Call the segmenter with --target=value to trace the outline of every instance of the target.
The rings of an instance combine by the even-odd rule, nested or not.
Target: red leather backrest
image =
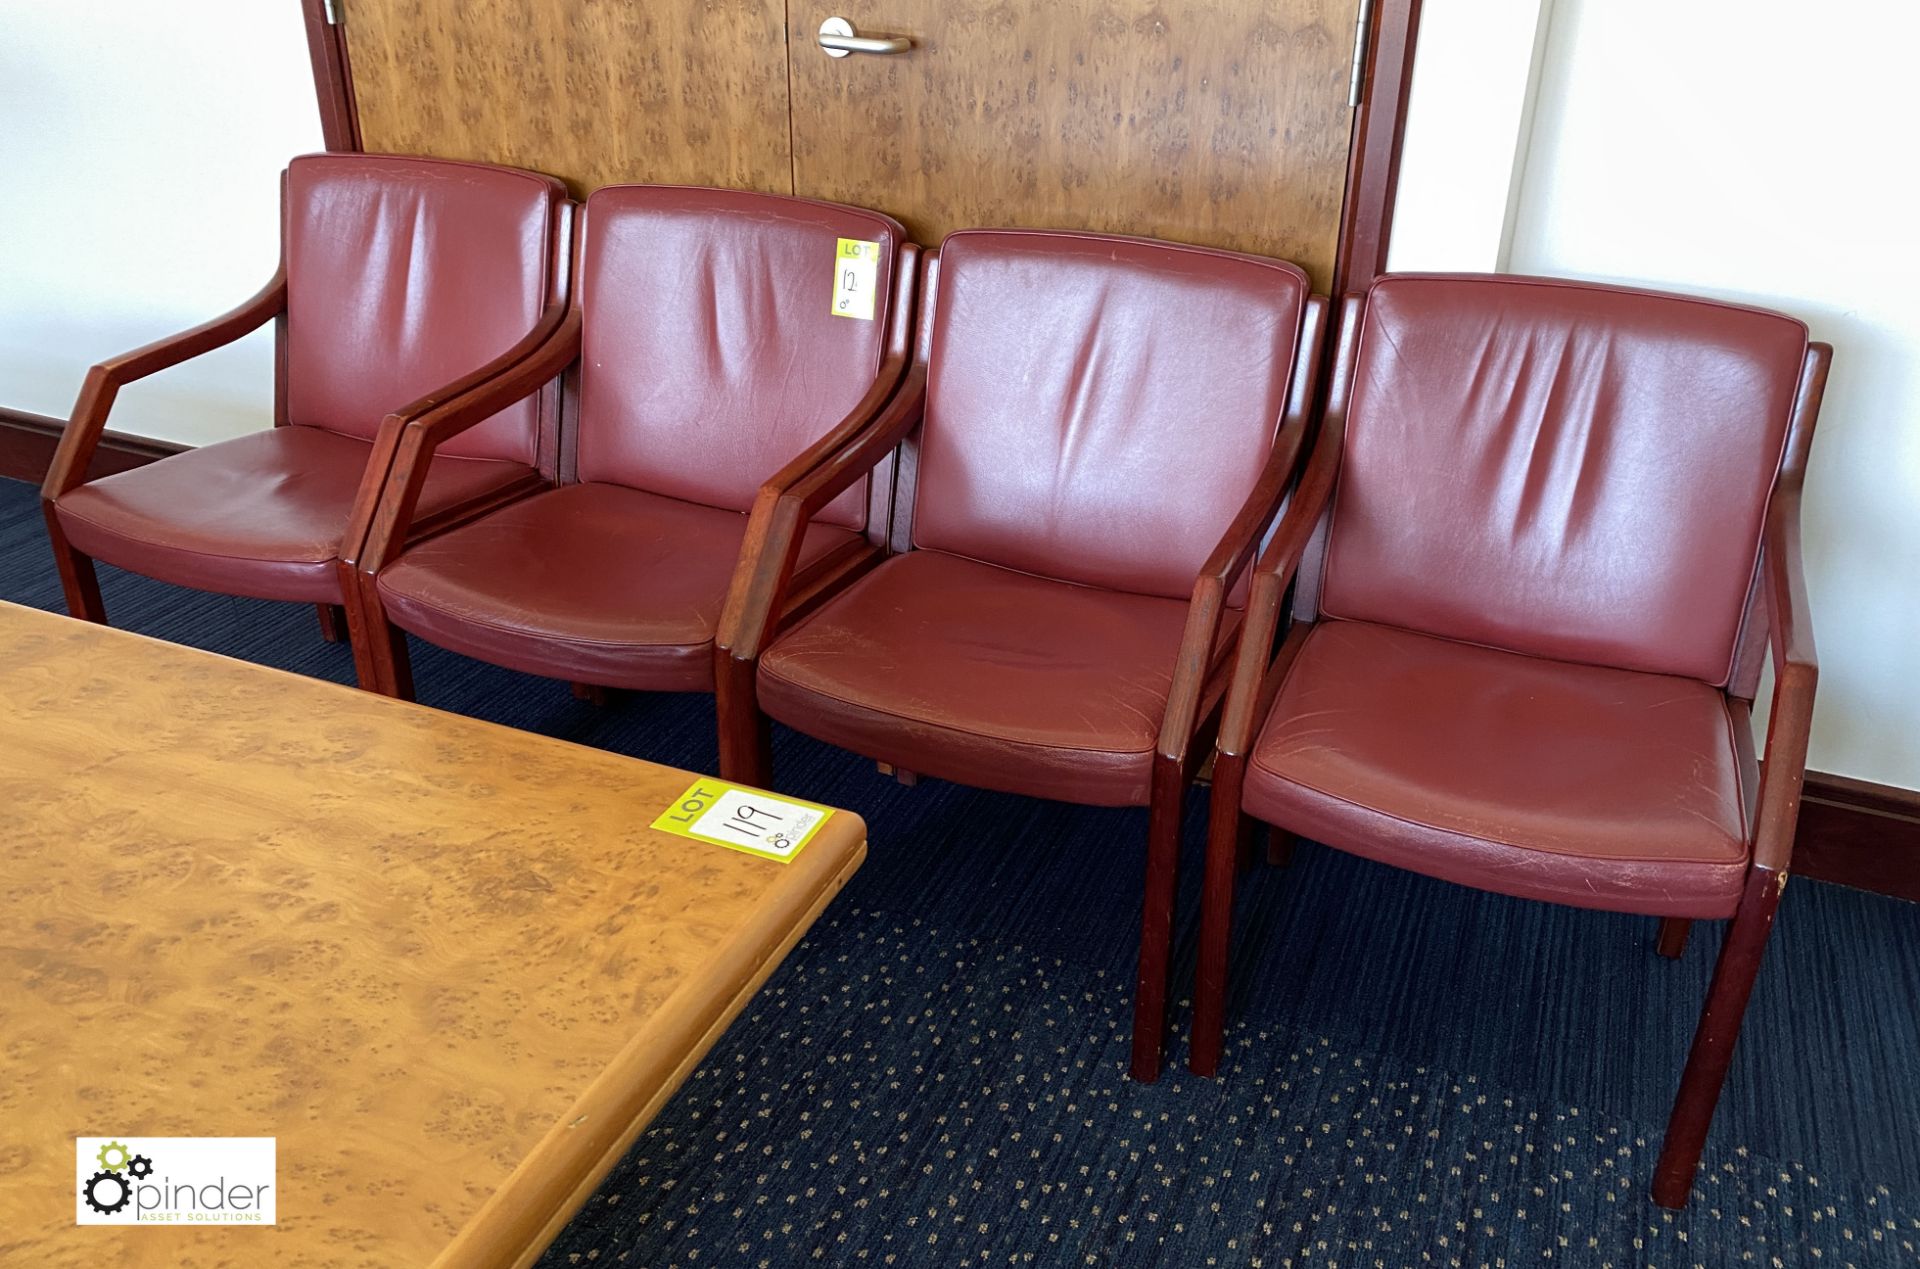
[[[1369,294],[1357,356],[1342,469],[1331,512],[1321,611],[1535,655],[1726,682],[1809,333],[1801,323],[1777,314],[1716,302],[1547,279],[1407,276],[1380,280]]]
[[[1171,244],[1094,235],[986,230],[951,234],[941,250],[912,531],[915,544],[1047,577],[1136,593],[1182,597],[1259,478],[1280,421],[1310,285],[1303,271],[1286,262]]]
[[[795,198],[726,190],[627,186],[598,189],[586,202],[579,283],[584,316],[577,454],[579,480],[617,483],[719,508],[749,510],[760,485],[844,418],[871,387],[883,361],[894,268],[905,233],[898,223],[878,213]],[[839,238],[880,243],[872,321],[830,312]],[[823,510],[816,519],[857,529],[866,523],[866,492],[862,483]]]
[[[288,421],[371,438],[386,415],[506,352],[535,326],[552,287],[553,241],[559,230],[565,188],[550,178],[517,169],[398,156],[332,154],[297,157],[288,169],[284,234],[288,281],[286,396]],[[443,453],[535,463],[538,438],[537,402],[531,397],[446,443]]]

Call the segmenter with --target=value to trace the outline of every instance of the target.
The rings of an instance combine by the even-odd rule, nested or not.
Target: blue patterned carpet
[[[871,825],[870,861],[550,1251],[541,1266],[1244,1266],[1272,1269],[1399,1269],[1403,1266],[1871,1266],[1920,1264],[1920,907],[1805,880],[1790,886],[1690,1208],[1667,1214],[1644,1197],[1660,1133],[1719,940],[1703,923],[1679,963],[1654,956],[1655,921],[1485,896],[1304,845],[1290,870],[1260,870],[1246,885],[1224,1076],[1210,1082],[1185,1075],[1183,1040],[1163,1081],[1147,1088],[1125,1079],[1143,814],[1068,807],[930,782],[903,789],[852,756],[786,732],[775,739],[780,786],[859,811]],[[626,695],[604,710],[573,700],[565,685],[514,674],[416,644],[415,670],[424,702],[636,756],[710,770],[716,751],[706,697]],[[348,649],[319,642],[311,608],[208,596],[102,569],[109,614],[123,627],[342,682],[352,680]],[[0,480],[0,598],[60,609],[33,489]],[[1185,996],[1196,906],[1191,883],[1182,903],[1177,990]],[[1196,881],[1204,797],[1189,811],[1189,883]]]

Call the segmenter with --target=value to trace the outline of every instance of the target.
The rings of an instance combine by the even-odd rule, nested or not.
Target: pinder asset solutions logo
[[[76,1139],[77,1225],[272,1225],[276,1223],[276,1138],[132,1138],[81,1137]]]

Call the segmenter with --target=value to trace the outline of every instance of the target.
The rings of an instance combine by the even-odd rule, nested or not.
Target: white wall
[[[292,155],[322,147],[299,4],[292,0],[0,0],[0,405],[65,418],[89,364],[224,312],[257,290],[273,272],[278,256],[278,174]],[[271,423],[271,330],[135,385],[121,395],[109,425],[118,430],[193,443],[224,439]]]
[[[1505,263],[1512,201],[1527,142],[1540,37],[1547,28],[1553,0],[1425,0],[1417,41],[1388,264],[1392,271],[1498,271]]]
[[[1809,766],[1817,770],[1920,789],[1920,249],[1911,127],[1916,121],[1911,50],[1920,40],[1920,17],[1907,0],[1861,0],[1822,8],[1773,0],[1553,0],[1535,71],[1536,102],[1517,171],[1507,179],[1487,155],[1506,143],[1501,110],[1530,22],[1521,4],[1426,0],[1419,54],[1441,53],[1417,70],[1403,171],[1448,173],[1449,181],[1402,183],[1392,258],[1395,269],[1488,267],[1489,210],[1511,199],[1505,266],[1513,271],[1636,282],[1760,304],[1796,314],[1837,351],[1809,473],[1804,525],[1812,609],[1823,669]],[[1503,64],[1494,68],[1460,51],[1475,43]]]
[[[1916,121],[1912,51],[1920,39],[1920,20],[1910,0],[1863,0],[1823,7],[1772,0],[1558,0],[1541,69],[1540,95],[1513,230],[1513,270],[1641,281],[1762,304],[1802,317],[1837,353],[1810,464],[1804,526],[1811,603],[1822,668],[1810,765],[1813,769],[1920,789],[1920,238],[1912,129]]]

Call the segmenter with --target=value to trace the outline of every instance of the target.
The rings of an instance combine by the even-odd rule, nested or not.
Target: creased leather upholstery
[[[757,690],[765,712],[811,735],[915,771],[992,789],[1099,805],[1144,805],[1195,576],[1256,484],[1278,428],[1309,288],[1304,273],[1283,262],[1140,240],[1046,232],[981,230],[950,234],[941,250],[909,553],[894,558],[775,642],[762,657]],[[1224,618],[1222,640],[1239,627],[1237,609]]]
[[[904,237],[897,223],[875,213],[807,200],[721,190],[631,186],[596,190],[583,212],[579,304],[583,323],[575,447],[576,482],[502,509],[471,525],[411,547],[381,572],[376,586],[391,621],[437,644],[511,668],[593,684],[645,690],[713,690],[713,640],[759,486],[842,421],[868,391],[881,370],[894,269]],[[874,321],[829,314],[838,238],[882,242]],[[799,568],[861,538],[867,506],[864,482],[818,515],[803,539]]]
[[[441,646],[513,669],[607,686],[646,690],[713,690],[712,642],[745,530],[746,515],[609,484],[575,484],[537,495],[414,546],[378,575],[378,591],[391,619]],[[859,536],[842,527],[814,524],[803,538],[799,568]]]
[[[1747,726],[1745,709],[1731,710],[1723,693],[1694,679],[1547,660],[1363,622],[1330,620],[1311,628],[1249,757],[1243,806],[1254,816],[1346,851],[1425,874],[1510,895],[1660,916],[1723,917],[1737,907],[1748,865],[1750,821],[1757,780],[1750,744],[1740,744],[1735,728]]]
[[[855,208],[733,191],[631,185],[600,189],[586,203],[580,285],[585,314],[578,450],[578,479],[619,484],[739,512],[749,509],[760,484],[843,419],[871,386],[883,361],[890,279],[905,232],[889,217]],[[880,242],[879,292],[872,321],[829,315],[837,239]],[[851,529],[865,524],[866,484],[862,481],[815,518]]]
[[[167,582],[248,597],[334,603],[342,599],[336,564],[350,508],[372,455],[369,441],[315,428],[288,425],[185,451],[150,464],[83,484],[59,498],[55,511],[71,544],[83,553]],[[443,456],[432,465],[420,499],[419,515],[422,520],[530,475],[530,469],[514,463]]]
[[[1061,580],[1167,597],[1190,596],[1197,571],[1253,488],[1277,428],[1309,283],[1299,268],[1283,262],[1146,241],[1028,231],[963,231],[943,244],[913,526],[914,544]]]
[[[1544,279],[1404,276],[1384,279],[1369,294],[1319,604],[1329,616],[1382,622],[1509,650],[1726,683],[1808,333],[1803,324],[1782,315],[1716,302]]]
[[[144,468],[81,485],[58,498],[55,511],[71,545],[87,555],[173,582],[232,595],[336,603],[343,599],[335,570],[354,500],[368,472],[372,440],[386,415],[506,351],[532,329],[544,304],[564,190],[552,179],[506,168],[389,156],[327,154],[298,158],[288,167],[284,235],[288,306],[282,386],[290,425],[173,455]],[[506,412],[447,446],[430,471],[418,512],[422,520],[532,474],[538,419],[529,405]]]
[[[371,439],[385,415],[505,353],[534,327],[551,291],[552,245],[566,193],[558,181],[531,172],[476,164],[394,156],[329,154],[296,158],[289,167],[285,248],[288,285],[286,400],[289,421]],[[538,436],[537,404],[529,398],[444,444],[440,453],[535,464]]]
[[[1187,611],[1187,602],[1072,585],[924,549],[894,557],[776,641],[760,660],[759,703],[768,714],[830,743],[922,773],[986,788],[1097,805],[1144,805],[1148,799],[1150,770]]]
[[[1317,615],[1249,757],[1244,807],[1257,816],[1351,852],[1483,889],[1583,906],[1676,917],[1725,917],[1737,907],[1748,870],[1756,780],[1747,707],[1724,694],[1808,339],[1804,325],[1777,314],[1682,297],[1536,278],[1399,276],[1377,282],[1367,298]]]

